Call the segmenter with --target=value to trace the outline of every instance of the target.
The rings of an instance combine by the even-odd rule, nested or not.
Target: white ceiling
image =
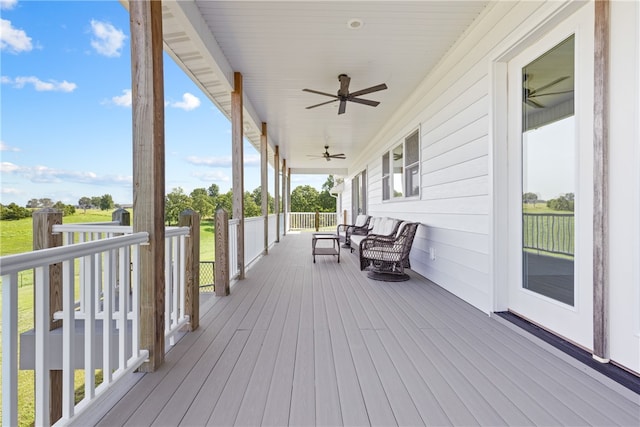
[[[345,173],[350,161],[363,151],[368,143],[486,6],[487,1],[279,1],[163,1],[163,18],[165,49],[229,118],[230,114],[230,92],[233,88],[233,71],[242,73],[245,104],[245,135],[255,146],[259,146],[260,123],[267,122],[270,146],[279,145],[281,154],[294,173]],[[335,94],[339,87],[338,76],[341,72],[351,76],[351,92],[386,82],[388,89],[362,97],[381,102],[377,108],[349,102],[345,114],[337,115],[337,102],[309,110],[304,107],[331,100],[324,96],[301,91],[306,88]],[[346,153],[347,160],[312,159],[308,155],[323,153],[326,143],[331,153]],[[346,24],[355,18],[362,20],[364,25],[355,31]]]

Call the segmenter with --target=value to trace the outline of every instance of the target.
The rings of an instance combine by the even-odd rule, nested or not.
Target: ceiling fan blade
[[[340,96],[348,96],[349,93],[348,90],[350,82],[350,78],[349,76],[345,74],[341,74],[338,78],[340,82],[340,88],[338,94]]]
[[[325,105],[336,102],[336,100],[332,100],[330,101],[329,101],[314,105],[306,107],[306,109],[309,109],[317,107],[324,105]]]
[[[568,90],[564,91],[554,92],[547,93],[530,95],[529,97],[538,97],[552,95],[558,95],[562,94],[571,93],[575,91],[573,90]]]
[[[545,108],[543,105],[531,99],[527,98],[526,98],[524,102],[528,105],[533,107],[536,108]]]
[[[538,88],[532,90],[529,94],[530,96],[542,91],[559,83],[569,78],[571,76],[565,76],[557,79],[549,83]]]
[[[346,100],[341,100],[340,103],[338,111],[338,114],[344,114],[346,110]]]
[[[306,155],[307,157],[314,158],[324,158],[327,156],[323,155]]]
[[[346,156],[332,155],[327,158],[338,159],[342,159],[342,160],[346,159]]]
[[[383,83],[372,87],[353,92],[348,96],[353,97],[355,97],[359,96],[378,91],[387,89],[387,85]]]
[[[375,107],[381,103],[377,101],[375,101],[359,98],[349,98],[349,102],[350,101],[357,103],[371,106]]]
[[[301,89],[304,91],[316,94],[318,94],[331,97],[336,99],[339,97],[336,95],[327,93],[305,88],[306,89]]]

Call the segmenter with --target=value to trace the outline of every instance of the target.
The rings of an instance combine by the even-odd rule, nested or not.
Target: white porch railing
[[[63,371],[63,416],[56,424],[65,424],[84,411],[115,382],[136,369],[148,358],[148,351],[139,349],[139,276],[139,246],[148,243],[148,233],[132,233],[132,227],[104,223],[99,224],[72,224],[54,225],[53,233],[63,233],[63,246],[4,257],[0,258],[0,273],[2,284],[2,425],[16,425],[18,413],[17,401],[18,341],[18,273],[35,270],[34,290],[35,298],[35,334],[32,341],[23,338],[20,347],[21,369],[35,369],[35,425],[49,425],[49,370],[54,369]],[[189,320],[185,307],[186,265],[185,240],[189,234],[189,227],[168,227],[165,233],[165,335],[170,345],[174,345],[174,336]],[[49,331],[49,272],[52,264],[62,263],[62,283],[63,301],[62,310],[53,314],[54,319],[63,319],[62,338],[62,355],[55,355],[51,346],[53,338]],[[84,399],[75,405],[74,369],[84,369]],[[102,370],[104,380],[96,387],[95,371]],[[75,341],[79,334],[83,334],[84,348],[79,348]],[[28,344],[35,348],[35,352],[24,352]],[[75,360],[74,355],[83,353],[83,360]]]
[[[228,233],[228,248],[229,270],[229,279],[232,280],[239,276],[238,260],[237,253],[238,232],[239,220],[237,219],[232,219],[228,221],[229,230]]]
[[[316,213],[314,212],[289,212],[289,229],[296,230],[315,229]],[[330,213],[322,212],[318,213],[319,225],[319,229],[335,228],[337,225],[337,213],[333,212]]]
[[[140,366],[148,357],[148,351],[139,349],[138,336],[140,319],[138,315],[139,297],[139,246],[148,243],[148,233],[138,233],[7,256],[0,258],[0,275],[2,279],[3,304],[2,368],[3,374],[2,387],[3,425],[16,425],[18,413],[17,399],[18,343],[18,272],[35,269],[34,291],[35,295],[35,363],[35,425],[50,425],[50,374],[52,355],[50,340],[49,273],[52,264],[62,263],[63,302],[62,311],[55,316],[63,319],[61,367],[63,382],[62,406],[63,414],[58,424],[65,424],[88,408],[93,401],[120,379]],[[75,405],[74,371],[79,365],[84,369],[85,398]],[[84,320],[84,361],[76,361],[76,319]],[[97,275],[102,275],[104,285],[99,299],[93,283]],[[83,290],[82,311],[77,310],[76,285]],[[103,382],[96,388],[95,369],[103,369]],[[102,346],[98,344],[97,319],[102,322]],[[111,349],[118,347],[117,361],[112,357]],[[82,274],[76,274],[78,264]],[[95,354],[98,347],[102,348],[101,353]]]

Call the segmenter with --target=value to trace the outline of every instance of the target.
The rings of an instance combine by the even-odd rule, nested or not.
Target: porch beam
[[[274,163],[275,167],[274,180],[274,207],[276,218],[276,242],[280,242],[280,223],[279,219],[280,215],[280,192],[279,185],[280,187],[280,182],[279,147],[278,145],[275,146]]]
[[[129,2],[131,43],[133,138],[133,203],[134,209],[133,232],[149,232],[149,244],[140,248],[141,265],[140,270],[140,346],[149,351],[149,360],[138,369],[143,372],[154,372],[164,361],[164,300],[165,278],[164,270],[165,246],[164,212],[165,208],[165,168],[164,123],[163,45],[162,30],[162,1],[137,0]]]
[[[268,254],[268,248],[269,244],[268,235],[268,214],[269,216],[268,207],[268,156],[267,123],[262,122],[262,127],[260,145],[261,173],[261,212],[264,219],[264,246],[263,253],[264,255]]]
[[[245,278],[244,241],[244,190],[243,167],[243,87],[242,74],[238,72],[234,72],[234,90],[231,97],[232,104],[231,109],[232,121],[232,170],[233,192],[233,218],[239,220],[237,242],[237,263],[240,281]]]
[[[286,237],[287,227],[287,197],[286,186],[287,178],[286,173],[287,169],[286,164],[286,159],[282,159],[282,197],[283,225],[284,223],[283,233]]]
[[[290,213],[291,211],[291,168],[288,168],[287,173],[287,192],[286,190],[287,212]],[[288,221],[289,215],[287,217],[287,223],[285,224],[288,230],[290,224]]]
[[[593,229],[594,254],[593,263],[593,358],[602,362],[609,362],[609,257],[609,192],[608,188],[609,184],[608,158],[609,144],[608,130],[609,124],[609,27],[610,23],[609,12],[609,0],[596,0],[595,4],[594,67],[594,196]]]

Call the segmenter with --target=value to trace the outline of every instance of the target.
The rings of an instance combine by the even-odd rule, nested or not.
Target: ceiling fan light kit
[[[340,74],[338,78],[340,85],[337,95],[305,88],[304,91],[334,98],[332,100],[307,107],[305,109],[310,109],[335,102],[337,100],[341,101],[338,108],[338,114],[344,114],[346,110],[346,104],[348,101],[370,106],[374,107],[378,106],[381,102],[360,98],[360,96],[387,89],[386,83],[381,84],[357,91],[349,93],[350,77],[346,74]]]

